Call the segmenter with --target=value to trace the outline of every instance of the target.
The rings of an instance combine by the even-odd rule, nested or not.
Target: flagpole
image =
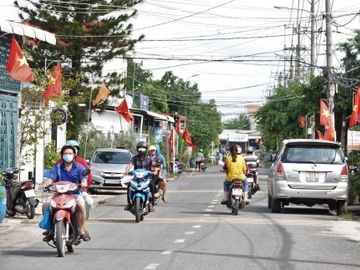
[[[90,94],[89,104],[88,111],[88,117],[87,121],[88,127],[90,126],[91,116],[92,110],[91,103],[92,101],[93,87],[91,87]],[[86,135],[84,151],[84,157],[86,160],[87,148],[88,139],[90,128],[88,128],[87,132],[86,130]]]

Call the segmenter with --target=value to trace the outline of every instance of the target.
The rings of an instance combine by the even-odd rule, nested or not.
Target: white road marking
[[[194,234],[194,231],[188,231],[183,234],[190,235]]]
[[[173,251],[171,250],[168,250],[164,251],[160,254],[163,255],[169,255],[173,253]]]
[[[210,202],[210,204],[217,204],[218,202],[218,200]]]
[[[195,225],[191,227],[193,228],[197,228],[197,229],[202,227],[200,226],[202,225]]]
[[[148,265],[143,269],[148,270],[153,270],[157,269],[160,265],[161,264],[156,263],[152,263]]]
[[[185,239],[177,239],[173,242],[176,243],[183,243],[187,240]]]
[[[208,208],[215,208],[215,205],[209,205]]]
[[[208,214],[203,214],[204,217],[210,217],[212,215]]]
[[[215,209],[207,209],[204,211],[209,212],[210,212],[214,210]]]

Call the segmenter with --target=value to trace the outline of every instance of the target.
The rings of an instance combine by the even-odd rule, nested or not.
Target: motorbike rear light
[[[348,169],[346,164],[345,164],[342,169],[341,171],[340,180],[341,181],[348,181]]]
[[[280,161],[277,166],[275,178],[277,180],[285,180],[285,173],[283,165]]]

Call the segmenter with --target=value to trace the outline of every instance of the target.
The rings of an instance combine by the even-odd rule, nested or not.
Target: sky
[[[177,76],[197,84],[204,100],[214,99],[225,120],[244,112],[244,104],[262,104],[278,81],[280,72],[288,73],[291,47],[296,46],[297,38],[293,28],[300,24],[300,38],[302,50],[301,59],[310,64],[310,5],[308,0],[255,0],[251,1],[233,0],[147,0],[136,6],[139,14],[132,21],[134,28],[133,37],[145,34],[145,39],[137,44],[132,55],[137,63],[142,62],[145,69],[151,70],[155,78],[159,79],[166,71],[171,70]],[[354,36],[352,31],[360,26],[359,17],[355,15],[360,9],[360,0],[332,0],[333,32],[332,41],[334,50],[333,65],[340,70],[341,53],[336,50],[336,44]],[[325,21],[324,17],[325,7],[325,0],[315,0],[316,32],[316,66],[326,66],[325,56]],[[0,19],[18,20],[17,13],[11,5],[12,0],[0,0]],[[105,66],[105,71],[122,69],[122,61],[114,61]],[[301,72],[308,72],[308,67],[302,65]],[[322,71],[318,68],[314,71],[318,74]]]

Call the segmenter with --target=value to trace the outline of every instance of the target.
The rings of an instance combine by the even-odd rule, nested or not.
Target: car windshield
[[[126,152],[115,152],[101,151],[103,152],[98,152],[96,153],[94,159],[93,157],[93,162],[96,163],[117,164],[128,164],[130,161],[131,156]]]
[[[325,146],[307,146],[298,145],[294,146],[288,146],[285,151],[282,157],[282,161],[288,163],[309,163],[338,164],[342,164],[344,159],[341,151],[337,148]]]

